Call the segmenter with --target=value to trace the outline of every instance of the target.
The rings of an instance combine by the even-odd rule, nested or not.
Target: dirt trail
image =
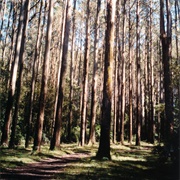
[[[83,153],[74,153],[76,154],[63,155],[65,156],[50,158],[44,159],[41,161],[37,163],[34,163],[28,164],[25,166],[21,166],[14,169],[8,169],[4,172],[0,172],[0,179],[21,179],[25,180],[30,179],[34,180],[37,179],[54,179],[56,174],[63,172],[63,169],[71,165],[71,163],[78,161],[82,158],[85,158],[90,156],[89,154]]]

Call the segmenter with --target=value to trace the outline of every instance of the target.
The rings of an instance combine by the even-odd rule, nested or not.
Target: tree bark
[[[27,28],[29,19],[29,15],[30,1],[28,0],[26,0],[24,6],[24,25],[22,33],[21,46],[19,58],[20,67],[19,72],[19,76],[16,84],[17,88],[16,98],[16,102],[14,114],[12,122],[12,129],[11,136],[9,144],[9,148],[14,148],[15,142],[16,127],[18,119],[18,115],[20,99],[21,94],[22,82],[23,75],[24,63],[24,55],[26,40]]]
[[[21,8],[19,18],[18,30],[16,39],[16,43],[14,59],[13,65],[11,69],[10,86],[9,84],[8,96],[7,105],[5,115],[5,119],[2,134],[1,141],[1,145],[3,144],[8,145],[8,139],[10,130],[11,118],[12,111],[14,99],[16,84],[17,78],[17,74],[19,61],[19,57],[21,45],[22,34],[23,24],[24,15],[23,13],[24,5],[24,1],[26,0],[21,0]]]
[[[43,71],[42,76],[41,88],[41,92],[39,102],[39,110],[36,125],[35,135],[34,140],[34,145],[33,150],[37,150],[40,151],[42,137],[44,118],[45,105],[47,94],[48,85],[47,87],[49,72],[49,68],[50,54],[50,50],[52,31],[53,11],[53,0],[50,0],[49,3],[48,21],[47,28],[46,41],[44,57]]]
[[[71,41],[72,46],[71,53],[70,70],[70,86],[69,101],[70,101],[69,104],[69,113],[68,117],[69,115],[68,124],[68,141],[71,142],[71,132],[73,117],[73,107],[72,109],[73,105],[73,82],[74,76],[73,78],[74,72],[74,59],[75,51],[74,53],[75,39],[75,16],[76,4],[76,0],[74,0],[74,4],[72,18],[72,24],[73,22],[72,29],[72,43]]]
[[[59,80],[60,78],[59,85],[59,89],[58,98],[56,115],[55,122],[54,130],[52,140],[51,138],[50,150],[54,150],[55,148],[59,148],[60,144],[61,127],[62,123],[62,109],[64,93],[65,85],[65,76],[67,67],[68,49],[69,38],[70,28],[70,21],[71,11],[70,0],[68,0],[67,3],[66,11],[66,15],[64,37],[63,46],[61,67],[60,74]]]
[[[80,138],[80,142],[81,146],[84,146],[86,137],[86,121],[87,107],[88,89],[88,78],[89,62],[90,44],[90,28],[89,24],[90,8],[90,0],[87,0],[86,18],[86,35],[85,44],[84,61],[83,79],[82,96],[82,102],[81,119],[81,127]]]
[[[136,99],[137,97],[136,102],[137,113],[136,118],[136,145],[138,146],[140,145],[141,135],[141,109],[140,96],[141,98],[140,93],[141,93],[140,90],[141,89],[140,86],[140,57],[139,50],[140,46],[139,48],[140,32],[139,23],[140,19],[139,14],[139,0],[137,0],[136,5]]]
[[[172,96],[171,77],[170,66],[171,54],[171,50],[172,32],[172,22],[170,8],[170,4],[169,0],[166,0],[166,8],[167,12],[166,19],[166,25],[167,27],[165,29],[165,14],[164,9],[165,5],[164,4],[164,0],[160,0],[160,35],[162,47],[162,55],[164,74],[164,79],[165,99],[165,143],[168,148],[170,148],[171,140],[172,140],[173,126],[173,115]]]
[[[93,70],[93,74],[92,87],[92,91],[91,108],[90,126],[90,130],[89,145],[90,143],[94,144],[96,140],[95,135],[95,128],[96,118],[97,100],[97,83],[98,77],[97,73],[98,59],[98,49],[99,31],[99,16],[101,5],[101,0],[98,0],[97,3],[97,8],[95,24],[95,32],[94,49],[94,60],[93,65],[94,63]]]
[[[122,77],[121,94],[122,99],[121,104],[121,131],[120,138],[121,144],[124,144],[124,129],[125,113],[125,107],[126,103],[125,105],[126,95],[126,76],[125,71],[126,71],[125,54],[125,41],[126,25],[126,0],[124,0],[123,5],[123,24],[122,28],[123,26],[122,37],[122,57],[121,55],[122,61]]]
[[[133,105],[132,94],[133,96],[132,91],[132,60],[131,56],[132,42],[131,38],[132,34],[131,16],[131,1],[129,0],[129,23],[128,21],[129,25],[129,53],[128,51],[129,57],[129,143],[132,144],[133,136],[132,130],[133,124],[132,125],[133,121]]]
[[[111,114],[111,108],[112,88],[112,69],[113,61],[114,55],[113,57],[114,31],[115,11],[116,1],[114,0],[107,0],[107,14],[106,21],[107,25],[106,34],[105,39],[106,37],[105,46],[105,51],[104,70],[104,75],[103,94],[102,114],[101,127],[100,143],[96,157],[100,159],[106,158],[111,159],[110,150],[110,134]]]
[[[35,51],[32,70],[32,75],[30,91],[29,104],[28,113],[26,123],[26,136],[25,147],[28,148],[29,146],[29,141],[31,129],[32,119],[33,108],[34,96],[35,87],[35,83],[37,72],[37,66],[39,57],[40,49],[41,44],[40,44],[42,36],[41,30],[42,31],[41,25],[42,11],[43,1],[41,1],[39,12],[38,25],[38,29],[37,38],[36,42]]]

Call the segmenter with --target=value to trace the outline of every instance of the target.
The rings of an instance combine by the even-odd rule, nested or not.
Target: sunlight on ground
[[[144,158],[140,157],[130,157],[126,156],[128,157],[121,156],[117,157],[118,156],[112,156],[112,160],[115,161],[138,161],[136,160],[141,161],[148,161]]]

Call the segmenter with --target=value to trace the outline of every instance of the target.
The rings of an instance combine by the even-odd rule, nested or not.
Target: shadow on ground
[[[14,169],[13,168],[9,168],[3,169],[0,173],[0,179],[26,179],[24,180],[31,179],[54,179],[56,174],[57,174],[64,171],[64,169],[68,167],[71,164],[76,163],[80,161],[80,157],[85,157],[89,156],[86,154],[82,154],[78,153],[76,154],[66,155],[60,158],[61,157],[55,157],[47,158],[38,163],[34,163],[23,166],[22,165]],[[18,165],[17,163],[16,161],[16,165]]]
[[[50,155],[36,163],[30,163],[26,165],[20,162],[18,165],[16,161],[15,164],[20,166],[15,168],[15,169],[7,167],[1,170],[0,175],[0,179],[34,179],[53,179],[74,180],[78,179],[83,180],[117,180],[155,180],[179,180],[179,164],[174,164],[169,160],[165,162],[160,161],[158,154],[153,152],[153,147],[139,147],[131,146],[125,147],[121,148],[117,147],[112,149],[112,161],[98,161],[93,158],[91,153],[89,149],[76,149],[74,154],[67,154],[60,157],[52,156]],[[44,155],[40,155],[40,157]]]

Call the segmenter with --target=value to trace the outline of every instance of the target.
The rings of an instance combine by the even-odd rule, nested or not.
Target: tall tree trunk
[[[150,135],[149,139],[150,143],[154,143],[154,105],[155,101],[154,96],[154,65],[153,52],[152,39],[153,41],[152,32],[152,1],[150,0],[150,13],[149,17],[150,17],[149,31],[150,45],[149,44],[150,50],[150,115],[149,119],[150,117],[149,131]]]
[[[72,28],[72,44],[71,42],[72,46],[71,53],[70,70],[70,86],[69,101],[70,101],[69,104],[69,112],[68,127],[68,141],[71,142],[71,130],[72,126],[73,114],[73,108],[72,110],[73,104],[73,82],[74,76],[73,78],[74,74],[74,59],[75,51],[74,53],[75,39],[75,16],[76,4],[76,0],[74,0],[74,4],[72,18],[73,16],[72,23],[73,23]]]
[[[10,52],[9,57],[10,57],[8,61],[8,71],[11,72],[13,59],[14,54],[16,45],[15,46],[16,38],[16,25],[18,22],[17,7],[17,3],[13,2],[12,1],[13,5],[13,17],[12,15],[13,21],[12,28],[11,35],[12,33],[11,40]],[[7,81],[7,91],[10,85],[10,77]]]
[[[16,128],[18,117],[19,105],[21,93],[23,73],[24,63],[24,55],[26,40],[27,28],[29,19],[29,15],[30,1],[28,0],[26,0],[24,6],[24,25],[22,34],[21,45],[20,53],[19,58],[20,67],[19,71],[19,75],[18,80],[16,84],[17,88],[16,98],[16,102],[14,114],[12,122],[12,129],[11,136],[9,144],[9,148],[14,148],[15,142],[14,142],[15,140]]]
[[[119,117],[118,115],[119,114],[118,112],[119,108],[118,93],[118,73],[119,67],[118,69],[119,63],[119,33],[120,25],[119,27],[120,19],[120,15],[119,10],[120,12],[119,3],[121,1],[117,0],[116,3],[116,22],[115,26],[116,28],[115,32],[116,36],[115,41],[116,46],[115,50],[114,67],[114,109],[113,126],[113,143],[116,143],[117,141],[117,134],[118,124],[117,126]]]
[[[136,145],[138,146],[140,145],[141,131],[140,132],[141,128],[141,105],[140,100],[141,102],[140,98],[141,96],[140,88],[141,90],[140,85],[140,56],[139,51],[140,45],[139,47],[140,34],[139,21],[140,23],[139,6],[139,0],[137,0],[136,5],[136,96],[137,100],[136,101],[137,114],[136,119]]]
[[[84,146],[86,137],[85,138],[86,130],[86,121],[87,107],[88,89],[88,78],[89,62],[90,44],[90,28],[89,24],[90,8],[90,0],[87,0],[86,18],[86,34],[85,45],[84,62],[83,82],[82,98],[82,102],[81,119],[81,125],[80,140],[81,146]]]
[[[164,75],[164,79],[165,99],[165,143],[168,148],[170,148],[171,140],[172,140],[173,126],[173,115],[172,96],[171,77],[170,66],[171,54],[171,50],[172,32],[172,22],[170,8],[170,4],[169,0],[166,0],[166,8],[167,12],[166,17],[166,29],[165,26],[165,14],[164,9],[165,5],[164,4],[164,0],[160,0],[160,35],[162,46],[162,55],[163,63]]]
[[[129,57],[129,143],[132,144],[133,137],[132,133],[132,129],[133,125],[132,127],[133,117],[133,107],[132,92],[132,60],[131,56],[132,42],[131,38],[132,34],[131,16],[131,0],[129,0],[129,23],[128,21],[129,25],[129,53],[128,51]]]
[[[61,23],[60,27],[61,25],[60,41],[59,50],[60,48],[59,59],[58,70],[56,84],[55,100],[54,107],[54,116],[52,125],[52,129],[54,128],[55,120],[56,119],[57,107],[59,92],[60,81],[61,71],[62,58],[63,48],[64,41],[65,29],[66,16],[67,6],[68,0],[65,0],[64,5],[64,9],[62,13],[62,19],[60,25]],[[52,133],[53,135],[53,132]]]
[[[95,32],[94,49],[94,63],[93,72],[92,89],[92,93],[91,106],[91,110],[90,127],[90,132],[89,143],[90,143],[94,144],[96,140],[95,137],[95,126],[96,118],[97,100],[97,83],[98,77],[97,73],[98,57],[98,49],[99,31],[99,16],[101,4],[101,0],[98,0],[97,3],[97,9],[95,23]]]
[[[47,87],[49,71],[50,52],[50,48],[52,32],[53,11],[53,7],[54,1],[52,0],[50,0],[49,3],[48,21],[47,26],[46,43],[45,47],[44,60],[42,77],[41,88],[41,92],[39,102],[39,110],[37,118],[35,134],[34,141],[34,145],[33,149],[36,150],[40,151],[42,137],[44,118],[45,105],[46,101],[47,93],[48,85]]]
[[[8,59],[6,55],[6,51],[7,47],[6,49],[7,45],[7,42],[9,34],[7,33],[6,32],[4,43],[0,46],[2,46],[2,58],[1,56],[2,60],[1,58],[2,62],[2,66],[3,66],[5,61],[6,61],[5,57]],[[10,25],[11,17],[13,10],[13,8],[14,6],[12,1],[10,4],[10,9],[8,13],[9,13],[8,16],[8,21],[7,19],[8,22],[6,28],[8,33],[10,30]],[[3,42],[2,40],[1,43]]]
[[[122,99],[121,104],[121,129],[120,140],[123,145],[124,143],[124,129],[125,113],[125,104],[126,92],[125,94],[126,90],[126,76],[125,72],[126,68],[124,67],[126,67],[125,58],[125,41],[126,25],[126,0],[124,0],[123,5],[123,24],[122,28],[123,26],[122,37],[122,58],[121,56],[122,60],[122,77],[121,94]]]
[[[114,0],[107,0],[107,15],[106,22],[107,26],[106,33],[105,39],[106,38],[105,52],[104,69],[104,75],[103,94],[102,114],[101,127],[101,129],[100,142],[97,154],[96,158],[101,159],[104,157],[110,159],[111,159],[110,150],[110,134],[111,114],[111,108],[112,88],[112,69],[113,61],[114,55],[113,57],[114,32],[115,11],[116,1]]]
[[[115,84],[114,91],[116,98],[115,96],[114,104],[115,102],[114,109],[114,121],[113,125],[114,125],[113,131],[114,142],[120,141],[120,114],[121,96],[120,79],[121,79],[120,72],[120,58],[121,60],[120,53],[121,52],[120,47],[121,42],[120,39],[120,14],[121,4],[120,0],[117,0],[116,3],[116,25],[115,23],[116,30],[116,34],[115,41],[116,45],[115,52],[115,63],[114,67],[115,71]]]
[[[40,44],[42,36],[41,30],[42,31],[41,25],[42,11],[43,1],[41,1],[39,12],[38,25],[38,30],[36,43],[35,50],[34,58],[33,63],[32,75],[30,91],[29,105],[27,118],[26,123],[26,137],[25,146],[26,148],[29,147],[29,141],[31,129],[32,119],[33,105],[34,99],[35,83],[37,72],[37,65],[39,57],[40,49]]]
[[[19,60],[19,55],[21,47],[22,32],[23,26],[23,22],[24,16],[23,12],[24,8],[24,4],[25,0],[21,0],[21,8],[19,18],[18,30],[16,40],[16,45],[15,50],[14,61],[13,65],[11,69],[11,73],[10,82],[8,93],[7,108],[6,106],[5,119],[2,134],[1,141],[1,145],[4,144],[8,145],[8,138],[10,130],[11,118],[12,111],[14,99],[16,84],[17,79],[17,75]]]
[[[56,115],[55,122],[54,130],[52,140],[51,138],[50,150],[54,150],[57,146],[57,149],[60,145],[61,126],[62,124],[62,109],[63,101],[65,86],[65,76],[67,67],[68,49],[69,38],[70,28],[70,24],[71,11],[70,0],[68,0],[67,3],[66,11],[66,15],[65,26],[63,46],[61,67],[59,80],[59,89],[58,98]]]
[[[1,14],[0,18],[1,16],[0,21],[1,19],[0,32],[0,40],[2,37],[2,32],[1,32],[3,28],[4,20],[6,12],[6,7],[7,3],[6,0],[3,0],[3,2],[0,2],[3,4],[1,5],[0,6],[2,9],[2,13],[0,8],[0,14],[1,12],[0,16]]]
[[[178,29],[178,23],[180,23],[180,9],[178,9],[179,5],[178,4],[178,0],[175,0],[175,25],[176,39],[176,53],[177,57],[176,55],[177,62],[176,64],[180,66],[180,60],[179,51],[178,36],[179,27]],[[178,92],[178,106],[180,106],[180,79],[179,77],[178,88],[177,86]],[[178,115],[178,119],[180,119],[180,111],[179,109]],[[179,13],[179,19],[178,16],[178,11]]]

